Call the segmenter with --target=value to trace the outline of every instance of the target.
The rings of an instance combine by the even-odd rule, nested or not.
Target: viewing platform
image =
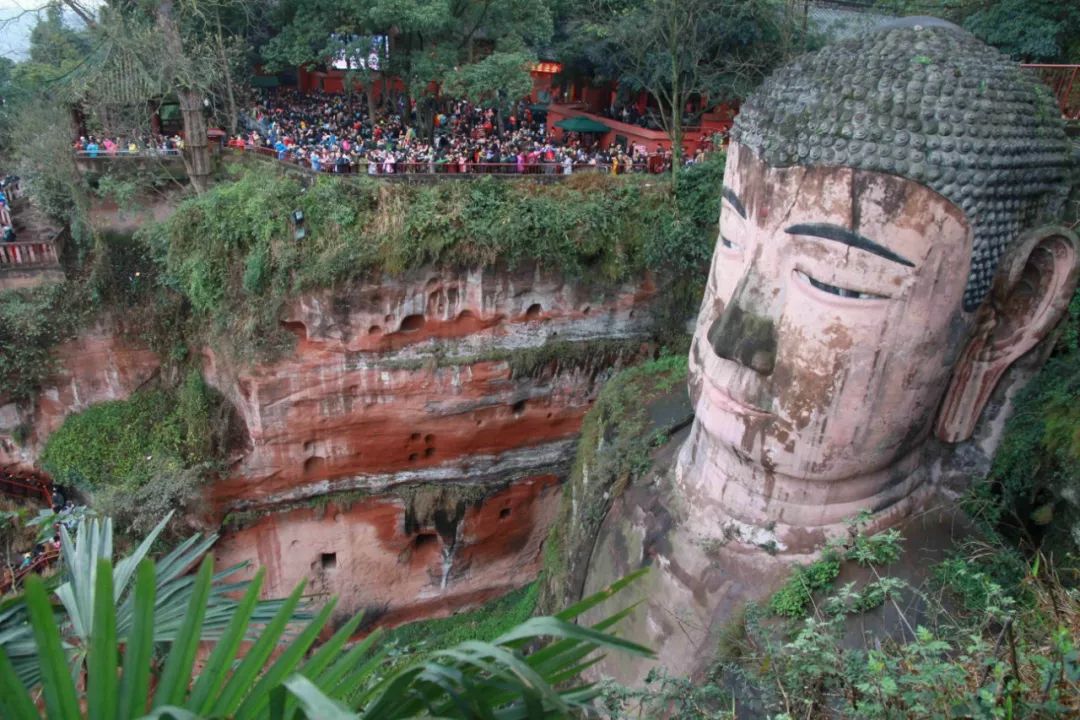
[[[59,246],[64,231],[56,229],[42,219],[34,208],[24,199],[19,199],[11,210],[16,234],[16,242],[0,242],[0,291],[33,287],[47,283],[63,281],[64,277],[59,261]]]

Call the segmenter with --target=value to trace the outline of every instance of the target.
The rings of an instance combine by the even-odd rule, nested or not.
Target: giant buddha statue
[[[711,519],[727,533],[793,550],[812,549],[846,518],[867,510],[884,526],[912,508],[930,489],[925,449],[932,433],[948,443],[968,438],[996,382],[1011,363],[1038,345],[1055,328],[1076,286],[1077,241],[1066,229],[1043,226],[1063,205],[1070,154],[1060,115],[1050,92],[1017,64],[953,25],[928,18],[909,19],[807,55],[774,73],[737,115],[725,173],[719,236],[690,355],[690,388],[697,419],[678,459],[678,485],[700,523]]]
[[[963,519],[941,487],[942,469],[957,468],[972,482],[967,457],[992,455],[1008,404],[1008,395],[1044,358],[1076,287],[1080,245],[1074,233],[1053,224],[1067,197],[1072,161],[1060,114],[1049,92],[1028,71],[953,25],[931,19],[908,19],[807,54],[773,73],[738,114],[727,157],[717,242],[689,358],[689,392],[695,418],[681,445],[659,451],[653,472],[617,493],[595,537],[568,552],[570,596],[591,594],[644,565],[654,569],[632,589],[642,606],[624,625],[626,636],[657,649],[658,663],[673,673],[690,673],[709,658],[722,629],[748,600],[762,600],[786,581],[792,563],[803,561],[859,514],[870,530],[900,524],[908,543],[903,560],[916,575],[963,530]],[[632,683],[644,678],[649,662],[613,657],[595,671]],[[633,600],[626,595],[592,612],[593,621]],[[580,513],[595,512],[572,494]]]

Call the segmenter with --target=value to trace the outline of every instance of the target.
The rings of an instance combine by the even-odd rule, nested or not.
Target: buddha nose
[[[721,315],[714,321],[707,334],[707,338],[717,356],[737,363],[754,370],[764,376],[771,375],[774,369],[777,341],[773,319],[745,311],[734,298],[725,308]]]

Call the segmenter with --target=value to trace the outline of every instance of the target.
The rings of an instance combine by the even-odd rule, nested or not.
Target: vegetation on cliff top
[[[718,155],[685,171],[675,192],[667,178],[583,175],[555,184],[484,179],[427,185],[390,184],[325,177],[306,187],[295,176],[268,166],[245,170],[200,196],[185,201],[166,221],[141,229],[134,238],[101,236],[84,265],[72,269],[69,281],[59,288],[0,293],[0,342],[19,351],[3,354],[0,396],[29,401],[49,374],[49,350],[92,320],[111,313],[122,320],[121,329],[157,350],[165,359],[183,360],[190,349],[205,342],[241,361],[271,358],[290,347],[295,338],[280,326],[279,316],[285,302],[301,293],[388,274],[400,274],[427,264],[476,268],[537,266],[607,285],[655,273],[666,286],[658,333],[673,333],[698,304],[713,246],[724,158]],[[306,238],[294,240],[292,211],[303,211]]]
[[[168,220],[139,232],[161,268],[163,283],[189,300],[195,317],[208,321],[211,336],[247,356],[271,353],[292,342],[276,321],[285,301],[299,293],[431,265],[472,268],[536,266],[603,285],[639,278],[648,270],[701,287],[713,244],[724,158],[719,156],[688,171],[675,194],[668,181],[649,178],[580,175],[556,184],[500,181],[490,177],[467,182],[410,185],[321,177],[307,187],[297,177],[268,168],[249,169],[203,195],[184,202]],[[293,211],[303,212],[304,239],[294,240]]]

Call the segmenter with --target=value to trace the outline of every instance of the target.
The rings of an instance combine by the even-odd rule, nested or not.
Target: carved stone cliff
[[[281,321],[297,337],[295,350],[279,361],[241,368],[209,349],[202,350],[204,377],[230,401],[247,431],[228,474],[206,488],[213,523],[224,521],[225,533],[216,550],[221,564],[248,560],[267,568],[266,596],[283,595],[305,577],[314,591],[341,595],[340,614],[368,608],[392,622],[445,613],[529,582],[538,572],[540,549],[552,520],[583,417],[610,370],[646,352],[653,288],[651,281],[606,288],[534,270],[469,272],[425,268],[398,278],[303,296],[290,305]],[[123,398],[153,378],[161,365],[152,352],[134,347],[104,326],[58,348],[56,380],[42,392],[32,415],[9,405],[0,410],[0,462],[32,465],[49,434],[69,415],[97,402]],[[34,428],[21,447],[13,441],[15,426]]]

